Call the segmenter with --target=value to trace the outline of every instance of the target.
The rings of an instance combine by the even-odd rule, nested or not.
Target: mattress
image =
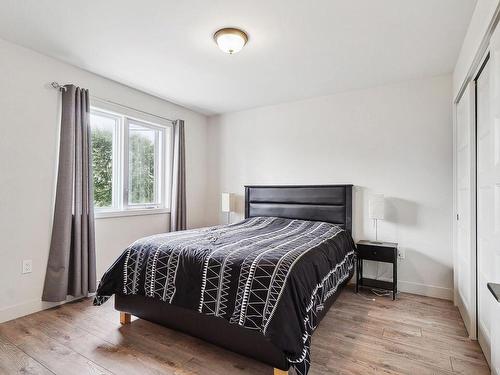
[[[299,374],[306,374],[309,368],[311,336],[329,299],[353,275],[354,243],[349,233],[338,226],[324,222],[286,219],[277,217],[253,217],[234,224],[161,234],[143,238],[130,245],[103,276],[94,299],[94,305],[102,305],[112,294],[139,295],[195,311],[201,314],[221,318],[235,325],[259,332],[285,353],[287,359]]]

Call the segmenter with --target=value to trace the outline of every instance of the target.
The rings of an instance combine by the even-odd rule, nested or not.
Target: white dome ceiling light
[[[239,52],[245,45],[248,41],[248,35],[243,31],[239,29],[235,28],[224,28],[217,31],[214,35],[214,39],[220,49],[224,52],[229,54],[233,54]]]

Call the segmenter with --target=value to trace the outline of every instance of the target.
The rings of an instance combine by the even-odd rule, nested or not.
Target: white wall
[[[220,191],[238,193],[237,213],[233,215],[233,220],[243,217],[243,184],[318,184],[351,183],[357,186],[354,195],[354,239],[374,238],[374,227],[367,217],[367,200],[371,192],[384,193],[387,198],[387,219],[379,224],[379,239],[397,242],[406,252],[406,259],[399,264],[400,290],[452,299],[452,243],[451,239],[452,191],[452,80],[450,75],[351,92],[212,117],[209,121],[210,219],[214,222],[219,220]],[[391,271],[381,266],[379,277],[389,277]]]
[[[207,162],[207,118],[202,115],[34,52],[7,42],[0,39],[0,254],[0,322],[50,306],[40,301],[49,247],[57,168],[59,93],[47,85],[52,81],[76,84],[90,89],[91,94],[161,116],[184,119],[186,126],[187,202],[189,228],[205,225]],[[168,214],[96,220],[97,265],[99,276],[106,269],[129,243],[139,237],[168,230]],[[33,273],[21,276],[21,264],[23,259],[33,259]]]

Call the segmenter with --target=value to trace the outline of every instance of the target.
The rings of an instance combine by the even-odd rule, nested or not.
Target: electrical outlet
[[[32,260],[23,260],[22,265],[22,274],[24,274],[31,273],[32,271],[33,263],[32,265]]]
[[[398,251],[398,258],[402,260],[405,259],[406,255],[405,249],[401,248],[399,248]]]

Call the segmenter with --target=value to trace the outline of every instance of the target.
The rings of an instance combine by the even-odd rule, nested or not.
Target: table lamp
[[[227,224],[231,223],[230,222],[230,214],[233,210],[233,203],[234,199],[233,198],[233,194],[227,192],[223,192],[221,195],[221,211],[227,213]]]
[[[374,243],[382,243],[378,241],[378,220],[383,220],[385,215],[385,200],[383,194],[373,194],[369,201],[369,218],[375,220],[375,227],[376,237]]]

